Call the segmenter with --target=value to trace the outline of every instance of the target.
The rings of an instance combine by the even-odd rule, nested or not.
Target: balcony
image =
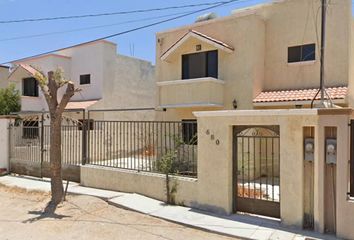
[[[166,81],[158,82],[157,85],[159,89],[159,108],[172,108],[195,107],[222,107],[224,104],[224,81],[215,78],[207,77],[208,78],[188,79],[184,80]]]

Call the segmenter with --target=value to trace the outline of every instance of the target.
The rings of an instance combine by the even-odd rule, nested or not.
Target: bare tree
[[[64,78],[62,69],[58,69],[48,73],[48,77],[42,72],[39,71],[35,76],[44,95],[49,109],[50,119],[50,161],[51,183],[51,204],[56,206],[63,200],[64,192],[62,181],[62,173],[61,150],[61,123],[64,110],[71,98],[77,92],[81,90],[74,87],[74,83]],[[60,101],[58,99],[58,90],[63,87],[67,87]]]

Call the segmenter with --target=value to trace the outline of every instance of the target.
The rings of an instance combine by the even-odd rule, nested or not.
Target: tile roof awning
[[[305,102],[312,101],[319,89],[313,88],[315,89],[306,89],[292,90],[270,91],[265,91],[260,93],[253,101],[254,105],[261,105],[273,103],[278,103],[301,102]],[[343,100],[346,98],[348,91],[348,87],[333,87],[325,89],[332,100]],[[319,93],[315,100],[320,100],[320,95]]]
[[[216,39],[207,35],[194,30],[190,30],[176,42],[169,47],[167,51],[166,51],[160,56],[161,60],[165,60],[171,55],[181,46],[186,42],[192,38],[194,38],[211,45],[217,48],[226,52],[230,53],[234,51],[234,48],[226,43],[222,41]]]
[[[98,102],[100,100],[90,100],[88,101],[73,101],[68,103],[65,109],[68,110],[82,109],[86,109]]]

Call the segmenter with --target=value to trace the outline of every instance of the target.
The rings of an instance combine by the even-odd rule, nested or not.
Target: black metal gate
[[[243,212],[273,217],[280,218],[280,162],[279,149],[280,145],[279,130],[279,126],[236,126],[234,129],[234,141],[233,145],[234,165],[234,212]]]
[[[50,121],[49,114],[35,114],[19,117],[11,124],[9,129],[10,133],[10,171],[14,173],[39,177],[50,177],[50,171],[49,157],[50,147]],[[86,142],[85,131],[83,131],[83,125],[80,121],[63,116],[61,129],[62,149],[62,160],[63,178],[69,180],[79,182],[80,180],[80,165],[84,162],[86,150],[85,151]]]

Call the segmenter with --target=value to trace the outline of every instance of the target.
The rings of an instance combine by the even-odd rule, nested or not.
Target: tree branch
[[[68,81],[66,91],[61,100],[56,110],[57,113],[62,113],[65,109],[65,108],[70,100],[73,95],[74,97],[75,92],[77,92],[77,89],[75,89],[74,83],[73,83],[70,81]]]

